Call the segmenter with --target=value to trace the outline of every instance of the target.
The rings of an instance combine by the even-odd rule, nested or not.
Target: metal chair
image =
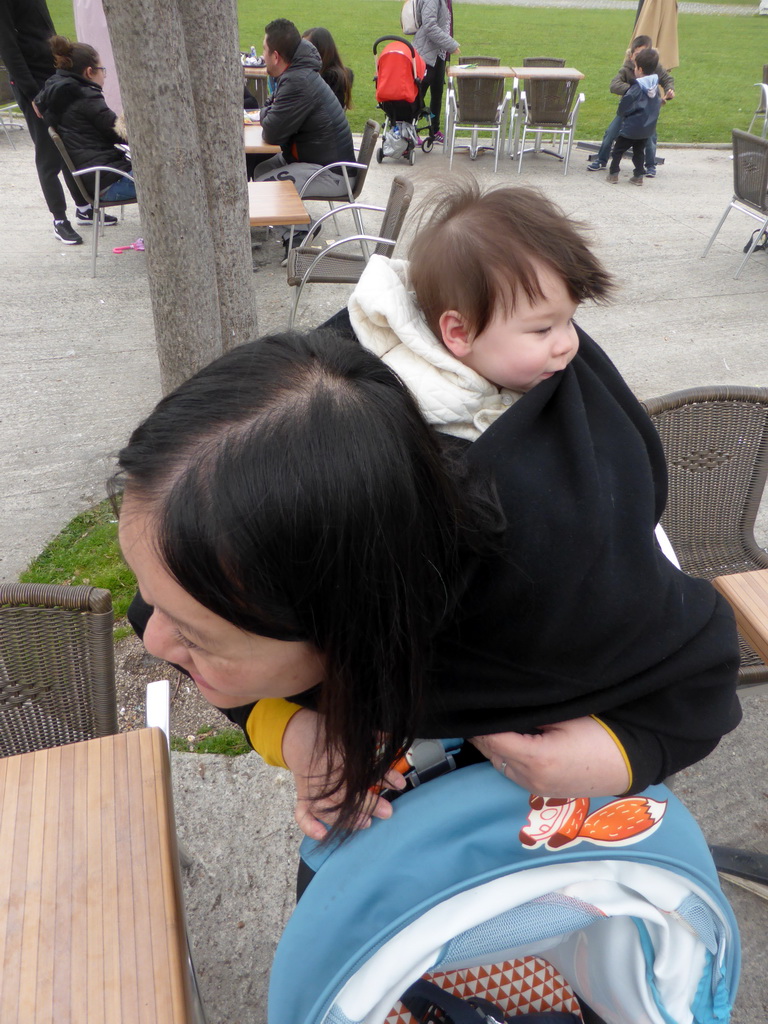
[[[526,140],[529,135],[534,137],[534,152],[552,155],[563,161],[565,175],[568,171],[569,160],[578,117],[579,108],[585,98],[583,93],[577,94],[577,80],[564,80],[530,79],[520,97],[521,136],[518,154],[518,174],[521,173]],[[558,150],[544,149],[541,145],[544,135],[558,140]]]
[[[65,165],[69,170],[86,202],[93,207],[94,220],[92,238],[92,277],[96,277],[96,263],[99,233],[104,230],[103,211],[108,208],[120,206],[122,215],[122,207],[126,205],[135,205],[138,199],[105,200],[101,198],[101,172],[119,175],[133,182],[133,176],[114,167],[97,166],[76,170],[63,141],[57,131],[49,126],[48,131]],[[93,192],[89,191],[82,176],[95,174]]]
[[[466,56],[462,55],[461,60],[461,65],[469,65],[474,64],[478,66],[500,66],[500,58],[496,57],[482,56]]]
[[[18,109],[10,83],[10,76],[6,67],[0,62],[0,127],[14,150],[15,144],[8,128],[20,130],[22,126],[11,119],[6,120],[5,115]]]
[[[462,77],[455,78],[447,94],[446,119],[446,150],[449,154],[449,165],[451,167],[458,133],[469,134],[469,143],[463,142],[459,143],[460,148],[469,148],[470,157],[473,161],[481,148],[493,149],[495,160],[494,170],[498,170],[498,157],[504,143],[506,109],[511,102],[511,92],[505,92],[505,83],[502,78]]]
[[[747,215],[760,223],[760,228],[754,232],[751,243],[734,276],[738,278],[768,225],[768,140],[739,130],[733,129],[732,134],[734,194],[701,256],[705,258],[731,210],[735,209]]]
[[[757,107],[752,117],[748,130],[751,134],[755,121],[762,117],[763,121],[761,135],[764,139],[768,133],[768,63],[763,68],[762,83],[754,83],[760,90],[760,99]]]
[[[364,204],[355,204],[359,210],[380,211],[383,215],[378,235],[368,235],[361,233],[337,240],[324,247],[319,247],[309,244],[290,250],[287,267],[287,284],[297,289],[289,318],[289,326],[293,325],[300,297],[306,285],[316,283],[341,284],[356,284],[369,260],[368,250],[364,243],[375,245],[374,253],[388,257],[392,255],[413,196],[413,185],[410,180],[397,176],[393,180],[386,208]],[[337,250],[352,243],[360,247],[360,252],[345,252]],[[317,221],[315,227],[334,214],[332,210]],[[339,207],[336,212],[348,210],[355,213],[351,205]]]
[[[565,67],[565,59],[546,57],[531,57],[523,59],[523,67],[555,67],[560,68]]]
[[[754,536],[754,525],[768,474],[768,388],[734,387],[704,387],[671,393],[643,403],[661,438],[668,466],[669,496],[661,521],[684,571],[694,576],[707,578],[768,568],[768,553],[758,546]],[[761,686],[768,684],[768,668],[745,642],[741,641],[740,685]]]
[[[356,161],[339,161],[326,165],[310,177],[300,191],[300,196],[303,202],[309,201],[328,202],[333,213],[336,202],[342,201],[351,205],[356,205],[362,191],[370,166],[381,129],[380,123],[370,118],[365,125]],[[346,192],[346,197],[342,196],[331,198],[324,195],[312,195],[312,184],[318,176],[325,174],[329,169],[341,169],[339,180],[340,192]],[[358,232],[362,235],[365,230],[360,212],[356,207],[352,212]],[[292,247],[294,228],[290,228],[289,250]],[[350,171],[356,172],[350,178]]]
[[[88,586],[69,586],[26,584],[0,585],[0,756],[8,756],[113,734],[118,732],[114,668],[112,600],[109,591]]]

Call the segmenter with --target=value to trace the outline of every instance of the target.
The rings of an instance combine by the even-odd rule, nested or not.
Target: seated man
[[[308,40],[302,39],[295,24],[281,17],[266,25],[263,53],[268,72],[276,81],[275,91],[262,109],[261,122],[264,142],[281,146],[283,152],[260,164],[256,181],[293,179],[299,191],[314,172],[335,161],[355,161],[351,131],[344,112],[334,93],[320,75],[321,59],[316,49]],[[312,182],[312,195],[345,198],[347,193],[340,171],[332,169]]]

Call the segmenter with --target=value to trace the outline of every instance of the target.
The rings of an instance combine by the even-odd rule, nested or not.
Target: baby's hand
[[[295,820],[306,836],[320,841],[337,819],[337,809],[344,796],[343,787],[329,799],[320,796],[339,772],[340,761],[329,761],[324,753],[324,729],[322,716],[307,709],[302,709],[292,716],[283,735],[282,747],[283,759],[293,773],[297,792]],[[368,828],[373,817],[384,819],[392,816],[392,805],[379,795],[378,791],[372,791],[353,827],[357,829]],[[384,777],[381,785],[391,789],[402,790],[406,784],[402,774],[391,769]]]

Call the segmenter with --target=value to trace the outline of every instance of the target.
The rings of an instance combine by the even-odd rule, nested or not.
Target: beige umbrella
[[[632,36],[647,35],[652,39],[654,47],[659,51],[661,64],[668,70],[679,66],[678,37],[678,6],[676,0],[641,0]]]

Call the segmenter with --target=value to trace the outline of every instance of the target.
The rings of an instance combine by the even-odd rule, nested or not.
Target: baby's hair
[[[659,56],[658,51],[650,47],[647,47],[638,52],[635,56],[635,64],[647,75],[656,74],[659,62]]]
[[[532,302],[542,297],[538,266],[543,263],[563,280],[574,302],[606,300],[612,286],[611,277],[591,251],[576,222],[536,189],[500,186],[483,191],[472,178],[463,180],[449,179],[423,205],[422,221],[409,250],[411,283],[430,329],[440,338],[439,317],[452,308],[464,317],[474,335],[484,330],[500,307],[512,314],[521,291]]]
[[[639,35],[633,39],[631,44],[630,49],[633,52],[638,49],[648,48],[652,46],[652,40],[650,36],[646,35]]]
[[[63,36],[55,35],[49,41],[54,58],[54,62],[57,69],[68,70],[83,76],[84,71],[89,68],[96,68],[99,64],[99,56],[93,47],[85,43],[73,42]]]

